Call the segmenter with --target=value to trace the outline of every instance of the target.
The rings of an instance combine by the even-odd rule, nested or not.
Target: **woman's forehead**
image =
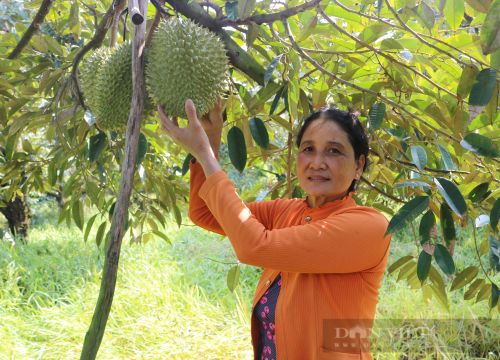
[[[348,134],[342,129],[343,128],[334,121],[322,119],[320,119],[313,121],[307,128],[304,133],[301,143],[309,142],[316,143],[323,143],[336,142],[344,145],[349,143]]]

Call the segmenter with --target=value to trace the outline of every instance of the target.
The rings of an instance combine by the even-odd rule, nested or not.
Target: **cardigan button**
[[[270,280],[267,280],[265,284],[267,286],[271,285],[270,284]]]
[[[310,222],[312,220],[311,216],[306,216],[305,219],[306,222]]]

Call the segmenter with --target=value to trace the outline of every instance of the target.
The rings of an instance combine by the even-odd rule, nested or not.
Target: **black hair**
[[[358,161],[361,155],[365,155],[365,163],[363,169],[364,172],[368,164],[368,156],[369,150],[368,139],[363,127],[356,114],[349,111],[342,110],[332,107],[324,107],[309,115],[304,121],[298,133],[296,140],[296,145],[298,149],[305,131],[313,121],[320,118],[332,121],[338,124],[346,133],[355,155],[355,159]],[[353,180],[347,192],[355,191],[356,187],[356,180]]]

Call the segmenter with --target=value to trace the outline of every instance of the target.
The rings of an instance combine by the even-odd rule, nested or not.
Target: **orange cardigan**
[[[253,299],[251,330],[255,360],[259,333],[257,320],[253,314],[253,309],[260,298],[281,271],[282,284],[276,307],[276,343],[277,359],[285,360],[372,359],[369,350],[363,351],[362,341],[355,337],[345,337],[346,331],[334,329],[341,319],[350,319],[340,327],[356,328],[356,320],[367,321],[363,328],[370,331],[378,300],[378,292],[388,259],[390,236],[383,237],[388,223],[383,215],[373,208],[357,205],[350,194],[340,200],[329,202],[317,208],[309,208],[305,199],[283,199],[246,203],[241,200],[225,172],[220,170],[206,178],[200,164],[194,158],[190,163],[190,186],[189,217],[193,223],[211,231],[228,237],[239,260],[244,263],[264,268]],[[357,342],[354,350],[342,350],[346,340]]]

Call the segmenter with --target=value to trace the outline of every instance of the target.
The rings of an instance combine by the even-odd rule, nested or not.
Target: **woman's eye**
[[[307,147],[303,149],[303,151],[307,151],[309,149],[313,149],[311,147]]]
[[[333,153],[339,153],[339,151],[338,150],[334,148],[330,148],[329,151]]]

